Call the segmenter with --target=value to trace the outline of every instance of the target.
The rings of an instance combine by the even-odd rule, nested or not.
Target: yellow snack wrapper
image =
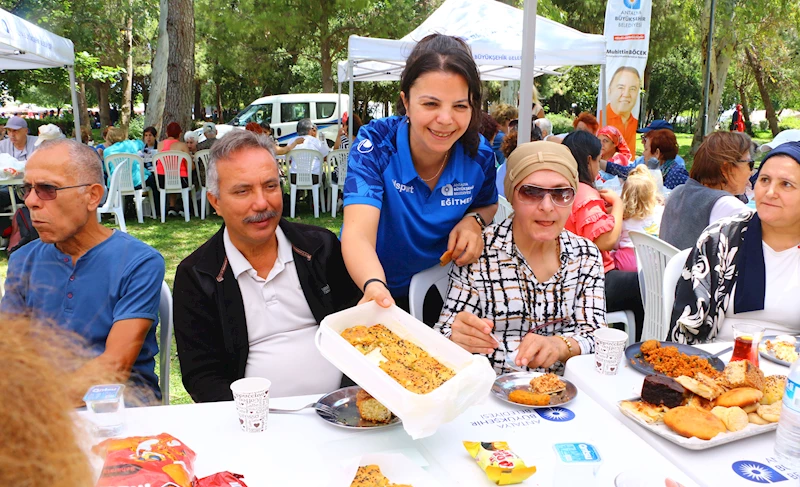
[[[497,485],[509,485],[521,483],[536,472],[536,466],[528,467],[520,457],[511,451],[507,443],[499,441],[495,442],[475,442],[463,441],[465,448],[485,472],[489,479]]]

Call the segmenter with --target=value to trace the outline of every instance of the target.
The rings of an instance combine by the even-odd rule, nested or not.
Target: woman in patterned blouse
[[[539,141],[520,145],[509,157],[504,189],[514,209],[513,217],[489,227],[483,232],[484,250],[477,262],[461,267],[453,267],[446,302],[435,328],[469,352],[487,354],[498,374],[510,371],[504,352],[518,352],[515,359],[516,366],[563,373],[563,364],[574,355],[594,353],[594,330],[605,324],[604,278],[602,258],[596,245],[563,229],[570,214],[577,187],[577,163],[568,148],[556,143]]]

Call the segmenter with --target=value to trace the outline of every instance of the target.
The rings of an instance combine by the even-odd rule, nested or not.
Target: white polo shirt
[[[244,304],[249,342],[249,351],[245,373],[245,377],[264,377],[272,382],[270,396],[275,397],[324,393],[339,389],[342,373],[322,357],[313,342],[318,326],[303,293],[293,258],[292,245],[279,226],[276,230],[278,242],[278,256],[266,280],[261,278],[249,262],[231,242],[227,228],[224,232],[224,245],[229,264],[239,286]]]

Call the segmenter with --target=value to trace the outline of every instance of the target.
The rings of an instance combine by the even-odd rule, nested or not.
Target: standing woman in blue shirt
[[[365,293],[362,302],[373,300],[386,308],[394,302],[407,310],[410,278],[415,274],[436,264],[445,251],[451,251],[455,263],[460,266],[476,261],[483,251],[482,228],[493,218],[497,205],[494,153],[479,132],[481,93],[480,76],[468,46],[459,38],[433,33],[421,40],[411,52],[401,77],[400,116],[376,120],[361,128],[351,148],[344,191],[344,223],[342,233],[342,252],[349,274]]]

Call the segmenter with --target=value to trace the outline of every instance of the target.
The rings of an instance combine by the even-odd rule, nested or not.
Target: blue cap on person
[[[671,124],[664,120],[658,119],[660,120],[655,120],[645,127],[637,130],[637,133],[646,133],[653,130],[666,129],[674,132],[674,128]]]
[[[6,129],[18,130],[24,128],[28,128],[27,122],[24,118],[17,116],[10,117],[5,125]]]

